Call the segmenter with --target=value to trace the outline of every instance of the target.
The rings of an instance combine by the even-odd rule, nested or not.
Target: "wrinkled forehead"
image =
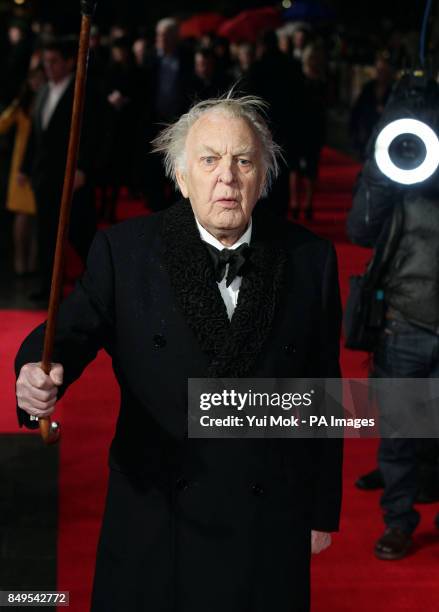
[[[245,152],[251,153],[256,158],[261,157],[262,153],[260,140],[255,130],[249,121],[244,117],[238,117],[221,110],[213,110],[203,114],[192,126],[189,131],[186,140],[186,152],[189,154],[196,154],[205,149],[216,151],[223,154],[228,153],[237,154]]]

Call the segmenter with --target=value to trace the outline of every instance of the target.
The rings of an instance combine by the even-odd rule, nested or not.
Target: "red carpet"
[[[439,608],[439,535],[432,522],[439,505],[421,507],[422,521],[415,538],[416,553],[399,562],[380,562],[373,557],[373,544],[383,529],[378,502],[379,494],[358,492],[352,485],[359,473],[374,467],[377,441],[365,440],[349,441],[346,445],[345,472],[345,487],[341,533],[335,536],[332,548],[313,560],[313,612],[403,612],[436,612]],[[57,415],[63,426],[60,469],[59,558],[58,590],[70,590],[70,612],[84,612],[88,610],[98,530],[103,506],[107,475],[106,460],[117,412],[118,390],[110,371],[110,360],[102,353],[58,406]],[[351,203],[350,192],[358,167],[345,157],[332,151],[325,151],[316,205],[317,215],[312,228],[334,240],[338,252],[342,293],[345,300],[349,274],[361,272],[370,252],[348,245],[344,231],[344,220]],[[3,409],[0,413],[0,432],[16,431],[14,409],[12,360],[19,343],[29,330],[42,319],[42,314],[2,311],[0,321],[1,338],[0,356],[4,374],[0,382],[0,395]],[[343,376],[366,376],[365,355],[342,350]],[[139,204],[122,201],[118,213],[120,219],[144,212]]]

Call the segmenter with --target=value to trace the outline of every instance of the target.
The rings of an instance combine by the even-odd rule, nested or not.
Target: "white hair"
[[[188,133],[191,128],[202,115],[211,112],[218,112],[230,117],[244,119],[258,137],[261,147],[263,164],[265,171],[265,179],[261,195],[266,195],[273,181],[279,174],[279,160],[283,159],[281,147],[274,142],[271,132],[263,116],[268,106],[261,98],[249,95],[238,97],[233,97],[233,89],[223,96],[202,101],[195,104],[175,122],[166,126],[152,142],[154,151],[164,154],[164,165],[167,176],[172,179],[178,189],[177,171],[184,173],[186,165],[185,146]]]
[[[178,32],[178,24],[177,20],[171,17],[167,17],[159,20],[156,24],[156,30],[160,29],[163,30],[167,30],[176,33]]]

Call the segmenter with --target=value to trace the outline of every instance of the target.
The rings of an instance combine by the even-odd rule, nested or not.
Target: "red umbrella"
[[[218,35],[225,37],[234,42],[238,42],[244,40],[252,42],[256,42],[257,38],[266,31],[275,29],[282,24],[281,15],[279,10],[273,7],[264,7],[255,9],[247,10],[240,13],[235,17],[224,22],[218,29]]]
[[[180,36],[183,38],[192,38],[190,37],[198,38],[210,32],[216,32],[218,28],[224,20],[223,16],[217,13],[210,12],[197,14],[188,19],[181,22],[180,27]]]

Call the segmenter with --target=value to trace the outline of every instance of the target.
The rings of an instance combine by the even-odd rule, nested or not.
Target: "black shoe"
[[[362,490],[376,490],[384,487],[384,481],[381,472],[378,468],[364,475],[359,477],[355,484],[356,487]]]
[[[398,528],[387,528],[384,534],[377,542],[375,546],[375,555],[378,559],[385,560],[397,560],[401,559],[407,555],[412,545],[412,539],[411,535],[404,532]]]

